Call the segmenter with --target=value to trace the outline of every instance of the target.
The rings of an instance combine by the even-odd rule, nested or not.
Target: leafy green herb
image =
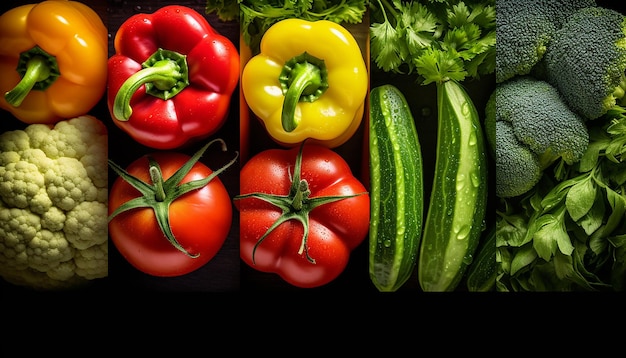
[[[409,74],[417,72],[423,79],[424,84],[437,81],[455,80],[461,81],[468,77],[474,78],[493,73],[495,68],[495,0],[440,1],[434,0],[425,1],[379,0],[371,0],[370,5],[371,12],[370,17],[371,55],[377,67],[386,72],[404,73]]]
[[[555,163],[554,174],[545,173],[540,183],[522,198],[502,199],[497,212],[497,232],[498,260],[502,267],[496,282],[499,291],[541,291],[626,290],[626,204],[626,110],[617,106],[590,127],[590,144],[582,160],[575,164]]]
[[[368,0],[237,0],[207,0],[205,10],[207,14],[216,13],[223,21],[239,21],[244,42],[251,48],[253,54],[258,52],[261,38],[267,29],[276,22],[289,18],[298,18],[310,21],[327,20],[339,23],[345,23],[354,24],[362,22],[363,17],[367,9]]]

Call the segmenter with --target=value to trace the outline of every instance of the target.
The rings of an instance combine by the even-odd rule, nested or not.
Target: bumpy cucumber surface
[[[418,280],[423,291],[445,292],[455,290],[472,260],[485,225],[484,220],[487,197],[487,161],[484,137],[478,113],[470,97],[459,83],[452,81],[437,84],[438,119],[437,149],[433,184],[418,259]]]
[[[421,235],[423,216],[423,200],[422,157],[419,139],[412,114],[405,98],[399,89],[392,85],[382,85],[371,90],[370,95],[369,140],[371,215],[369,237],[369,270],[371,281],[380,292],[395,292],[409,279],[415,268]]]

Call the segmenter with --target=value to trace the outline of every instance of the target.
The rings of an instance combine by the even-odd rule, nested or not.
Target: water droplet
[[[481,179],[477,172],[476,173],[475,171],[470,174],[470,179],[473,186],[476,187],[480,186],[481,182]]]
[[[454,232],[458,240],[462,240],[468,237],[471,227],[467,225],[462,225],[462,226],[454,228]]]
[[[467,101],[465,102],[464,102],[461,108],[462,113],[466,116],[470,115],[471,111],[471,109],[470,105]]]
[[[462,190],[465,186],[466,180],[465,180],[466,178],[464,174],[459,174],[456,181],[456,190],[458,191]]]
[[[476,132],[472,131],[470,134],[470,135],[468,143],[471,146],[475,146],[477,143],[477,139]]]
[[[391,247],[391,240],[387,239],[385,240],[384,241],[384,246],[387,248]]]

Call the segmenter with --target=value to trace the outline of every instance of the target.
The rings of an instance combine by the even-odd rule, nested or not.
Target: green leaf
[[[560,206],[562,201],[565,200],[570,188],[571,187],[588,178],[590,174],[586,173],[560,182],[545,195],[541,201],[541,206],[544,212],[549,211],[558,206]]]
[[[621,234],[623,235],[619,235],[611,237],[608,239],[609,241],[614,247],[619,248],[623,247],[626,248],[626,234]]]
[[[587,244],[590,250],[596,255],[601,255],[606,252],[606,251],[608,247],[608,242],[605,237],[603,237],[600,235],[593,235],[588,238],[588,240]]]
[[[460,27],[471,22],[470,18],[470,10],[464,2],[460,2],[457,4],[452,6],[452,8],[448,10],[447,17],[447,21],[449,26],[453,28],[456,27]]]
[[[422,83],[425,85],[435,82],[445,82],[450,80],[454,80],[460,82],[464,80],[467,74],[462,60],[459,56],[454,54],[450,51],[435,49],[431,47],[423,52],[420,56],[414,59],[414,64],[418,72],[424,79]]]
[[[611,274],[610,281],[615,291],[626,291],[626,235],[621,235],[614,237],[610,238],[611,244],[615,247],[613,257],[613,263],[611,267]]]
[[[589,178],[579,182],[571,187],[567,193],[565,203],[572,220],[577,221],[589,212],[594,204],[596,197],[596,184]]]
[[[537,253],[534,248],[530,245],[525,245],[515,252],[515,256],[513,258],[511,262],[510,275],[513,276],[522,269],[533,263],[537,257]]]
[[[205,11],[208,14],[214,13],[218,16],[220,20],[225,21],[235,21],[239,19],[239,5],[238,1],[220,0],[206,0]]]
[[[496,253],[496,259],[499,264],[499,271],[509,274],[511,266],[512,258],[511,250],[509,250],[505,247],[498,247]]]
[[[587,172],[592,170],[597,164],[601,151],[608,145],[608,141],[602,142],[595,141],[591,141],[588,146],[586,151],[583,155],[579,163],[579,172]]]
[[[401,36],[405,37],[409,53],[416,54],[428,47],[436,40],[438,25],[437,19],[425,6],[418,2],[413,2],[406,5],[407,9],[403,9],[398,19],[398,28],[402,29]]]
[[[370,27],[377,27],[387,22],[396,29],[400,42],[406,47],[400,51],[401,55],[406,50],[406,55],[393,58],[394,62],[382,61],[392,51],[384,46],[396,47],[396,44],[389,42],[371,42],[371,55],[377,66],[385,71],[399,71],[400,67],[408,69],[405,73],[410,73],[416,70],[423,84],[452,80],[462,81],[468,77],[477,78],[482,74],[489,74],[495,72],[495,1],[470,2],[466,1],[437,1],[433,0],[426,2],[398,0],[376,0],[370,2]],[[423,54],[427,50],[441,50],[445,55],[433,53]],[[382,56],[379,51],[385,52]]]
[[[539,256],[546,261],[549,261],[555,253],[557,248],[565,255],[570,255],[574,248],[568,233],[567,232],[564,217],[565,209],[561,208],[554,214],[545,214],[537,219],[537,224],[540,228],[534,233],[533,240],[533,246]]]
[[[520,215],[513,215],[509,216],[503,215],[501,219],[497,221],[496,232],[497,242],[497,246],[507,246],[518,247],[523,245],[527,230],[527,223],[526,218]]]
[[[597,191],[596,199],[594,201],[593,205],[589,211],[581,218],[576,222],[585,232],[588,237],[598,230],[603,225],[604,221],[604,217],[606,212],[606,208],[601,191]]]
[[[392,71],[398,69],[403,61],[402,54],[401,56],[402,47],[400,43],[400,36],[394,27],[388,22],[382,22],[384,23],[375,24],[370,27],[370,37],[371,51],[375,55],[374,59],[377,65],[385,71]]]
[[[565,279],[574,276],[574,272],[573,259],[571,256],[561,254],[557,252],[553,258],[553,262],[556,275],[560,280]]]
[[[626,291],[626,246],[622,246],[615,250],[615,258],[613,266],[611,268],[611,276],[610,281],[615,291],[619,291],[621,292]]]

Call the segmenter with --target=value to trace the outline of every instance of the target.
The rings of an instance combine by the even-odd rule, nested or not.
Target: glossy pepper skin
[[[232,95],[239,81],[239,55],[236,46],[226,37],[218,33],[200,13],[188,7],[175,5],[163,6],[152,14],[136,14],[127,19],[117,31],[114,42],[116,53],[110,57],[108,64],[109,73],[107,103],[114,123],[139,143],[158,149],[171,149],[179,147],[194,139],[202,139],[218,131],[227,118]]]
[[[260,45],[260,52],[248,61],[243,70],[241,84],[245,99],[253,113],[262,121],[269,135],[277,142],[286,146],[294,146],[309,138],[310,142],[324,145],[331,148],[341,145],[355,133],[362,121],[369,77],[360,47],[350,32],[341,25],[327,20],[311,21],[292,18],[277,22],[265,32]]]
[[[83,3],[64,0],[51,0],[19,6],[5,12],[0,19],[0,107],[10,112],[21,121],[29,124],[38,123],[53,124],[61,120],[86,114],[99,102],[106,90],[108,49],[108,32],[102,20],[95,11]]]

